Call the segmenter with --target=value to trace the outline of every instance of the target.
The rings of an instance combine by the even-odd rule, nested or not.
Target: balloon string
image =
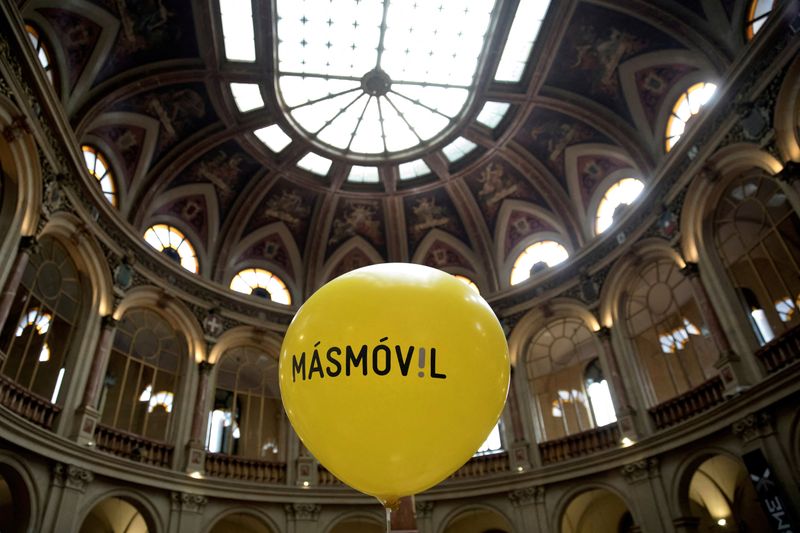
[[[391,508],[389,507],[385,507],[386,515],[386,531],[387,533],[391,533]]]

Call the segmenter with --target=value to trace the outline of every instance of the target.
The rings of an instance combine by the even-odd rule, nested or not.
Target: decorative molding
[[[509,492],[507,496],[514,507],[528,506],[534,504],[543,504],[545,496],[545,486],[535,486],[521,489],[516,489]]]
[[[415,510],[417,519],[422,520],[430,518],[432,516],[435,506],[435,502],[431,501],[415,501]]]
[[[631,484],[640,482],[648,479],[655,478],[660,476],[659,461],[655,456],[625,465],[621,468],[621,472],[625,478],[627,482]]]
[[[171,492],[172,510],[176,511],[194,513],[202,513],[208,501],[206,496],[195,494],[180,492]]]
[[[295,503],[291,504],[287,504],[284,506],[287,517],[290,521],[317,521],[322,508],[322,506],[318,504],[306,503]]]
[[[56,463],[53,468],[53,481],[56,486],[73,489],[83,493],[87,486],[94,480],[94,476],[92,472],[76,466],[62,463]]]
[[[733,423],[731,427],[733,434],[737,436],[746,444],[756,439],[767,436],[773,432],[771,424],[771,418],[767,412],[752,413]]]

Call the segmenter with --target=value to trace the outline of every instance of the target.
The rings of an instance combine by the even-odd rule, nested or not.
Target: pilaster
[[[520,530],[531,533],[547,533],[549,530],[547,522],[547,513],[545,507],[545,488],[542,486],[534,486],[510,491],[507,496],[515,510],[518,524]]]
[[[667,495],[661,482],[659,458],[650,457],[625,465],[621,469],[621,473],[630,486],[630,494],[634,509],[631,509],[636,524],[644,531],[655,533],[670,531],[671,527],[670,511],[667,502]]]

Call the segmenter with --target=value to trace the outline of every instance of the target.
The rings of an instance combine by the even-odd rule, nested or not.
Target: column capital
[[[317,521],[322,508],[322,506],[318,504],[306,503],[294,503],[290,504],[285,504],[284,508],[287,516],[290,521]]]
[[[101,319],[101,325],[103,328],[112,329],[116,328],[119,321],[114,318],[110,313],[109,315],[104,315]]]
[[[425,519],[429,518],[432,514],[435,506],[435,502],[431,501],[415,501],[415,508],[416,514],[418,519]]]
[[[214,364],[206,361],[202,361],[197,364],[199,373],[208,375],[210,373],[214,366]]]
[[[92,472],[76,466],[57,462],[53,468],[53,476],[54,482],[57,486],[74,489],[80,492],[84,492],[87,486],[93,481],[94,477]]]
[[[518,489],[509,492],[508,497],[513,507],[525,506],[538,503],[543,503],[545,495],[545,486],[535,486]]]
[[[771,418],[768,413],[763,412],[752,413],[734,422],[731,427],[732,433],[737,436],[746,444],[756,439],[763,437],[772,433]]]
[[[621,469],[621,472],[629,484],[637,483],[649,479],[657,477],[660,475],[659,468],[659,461],[657,457],[652,457],[624,465]]]
[[[611,328],[606,326],[602,326],[594,333],[602,340],[606,339],[610,339],[611,333]]]
[[[171,494],[172,510],[177,511],[201,514],[208,501],[206,496],[195,494],[173,491]]]
[[[783,169],[774,176],[779,181],[790,185],[796,182],[800,179],[800,162],[793,161],[789,161],[784,164]]]

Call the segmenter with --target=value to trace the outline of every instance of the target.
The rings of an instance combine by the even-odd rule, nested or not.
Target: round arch
[[[13,456],[4,452],[0,452],[0,527],[4,532],[19,533],[38,530],[39,513],[40,505],[38,492],[32,476],[24,463]],[[14,513],[6,512],[8,506],[13,509]],[[19,515],[25,515],[18,520]]]
[[[150,501],[146,495],[139,491],[135,490],[114,489],[99,494],[85,503],[77,514],[79,518],[76,525],[81,533],[88,533],[92,530],[84,530],[83,528],[88,518],[89,520],[95,509],[107,502],[117,500],[132,507],[138,514],[141,518],[146,528],[146,533],[160,533],[164,530],[162,517],[159,515],[157,507]],[[133,515],[128,518],[132,521],[137,515]]]
[[[481,533],[486,529],[497,529],[504,530],[508,533],[514,532],[513,522],[508,515],[496,506],[485,503],[463,505],[452,510],[443,518],[437,533]],[[475,529],[463,532],[449,530],[461,520],[475,513],[480,513],[486,516],[491,517],[498,521],[491,523],[485,524],[486,527],[479,529],[480,525],[476,524]]]
[[[784,161],[800,161],[800,59],[796,59],[789,69],[779,91],[774,110],[774,120],[776,135],[776,142],[779,151]]]
[[[593,482],[579,486],[575,486],[563,494],[557,501],[553,508],[553,511],[550,517],[550,525],[557,525],[558,530],[567,533],[581,533],[582,529],[567,530],[563,529],[563,522],[576,500],[589,493],[602,492],[606,493],[617,499],[622,503],[624,510],[619,517],[621,519],[625,511],[629,512],[633,517],[635,523],[638,523],[632,509],[631,503],[625,495],[625,491],[609,483],[603,482]],[[613,529],[609,530],[610,533],[617,533],[617,524],[615,524]]]
[[[354,512],[346,512],[333,518],[327,526],[323,529],[323,533],[346,533],[353,530],[343,528],[354,522],[360,525],[364,525],[367,527],[357,530],[360,533],[382,533],[385,529],[385,524],[384,517],[379,513],[372,513],[356,511]]]
[[[207,361],[206,345],[203,330],[195,317],[182,301],[166,293],[163,289],[152,286],[141,286],[129,290],[113,312],[114,319],[118,320],[122,318],[126,311],[133,308],[140,307],[148,308],[164,316],[170,323],[174,327],[185,336],[187,344],[187,350],[193,361],[198,362]]]
[[[203,531],[206,533],[233,533],[234,531],[238,533],[273,533],[282,531],[270,516],[258,509],[248,508],[239,508],[235,507],[226,509],[218,513],[208,520],[208,527]],[[237,529],[221,529],[220,525],[231,527],[235,527]],[[253,529],[254,525],[256,529],[260,525],[264,530]],[[233,524],[226,524],[226,522],[233,519]],[[245,521],[238,520],[243,517]],[[247,526],[250,529],[242,529]]]
[[[719,445],[715,445],[696,450],[684,457],[676,468],[668,486],[670,491],[669,503],[675,516],[691,516],[689,501],[689,488],[692,478],[698,467],[710,458],[721,455],[740,463],[741,461],[736,451]]]

